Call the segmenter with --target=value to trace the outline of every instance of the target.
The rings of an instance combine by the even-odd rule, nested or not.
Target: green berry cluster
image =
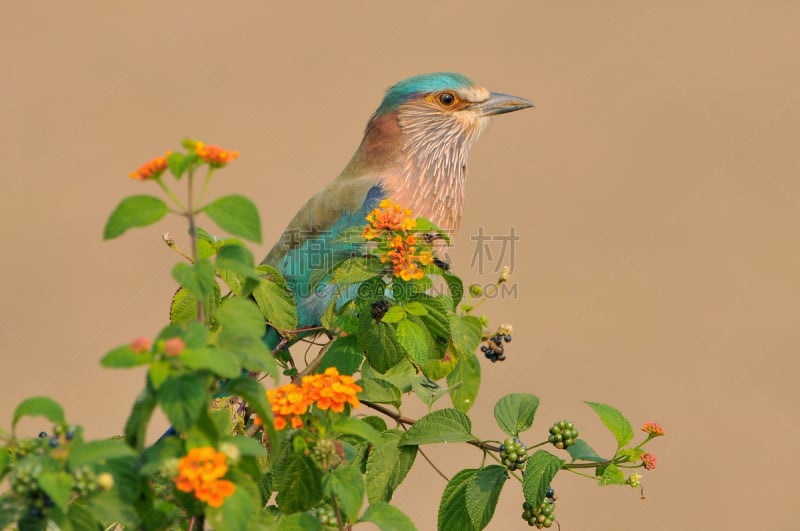
[[[314,509],[315,515],[319,522],[323,526],[334,527],[338,527],[338,522],[335,511],[331,506],[327,505],[322,505]]]
[[[86,497],[95,492],[100,488],[97,480],[97,476],[94,470],[86,465],[73,471],[73,487],[77,494],[82,497]]]
[[[560,449],[565,449],[575,444],[578,438],[579,434],[575,428],[573,423],[569,421],[563,420],[552,425],[549,430],[550,434],[547,440],[556,447]]]
[[[318,440],[311,450],[311,455],[315,460],[323,469],[327,469],[335,467],[341,463],[344,458],[343,450],[340,442],[332,439],[323,438]]]
[[[503,464],[511,471],[512,471],[524,468],[526,462],[528,457],[526,452],[527,448],[520,440],[521,439],[514,437],[516,438],[507,438],[500,446],[500,456]]]
[[[39,490],[36,479],[42,472],[44,467],[39,463],[32,463],[25,460],[13,465],[9,478],[9,482],[11,487],[14,492],[23,496],[35,496]]]
[[[523,503],[523,509],[522,518],[527,522],[529,526],[534,526],[540,529],[545,528],[549,528],[554,524],[555,495],[553,489],[549,487],[546,497],[538,507],[534,509],[527,501]]]

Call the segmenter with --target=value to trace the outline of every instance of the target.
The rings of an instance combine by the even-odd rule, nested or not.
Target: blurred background
[[[0,201],[4,293],[0,314],[0,349],[3,359],[1,425],[7,428],[15,405],[26,396],[46,394],[63,402],[70,422],[83,424],[91,437],[118,435],[143,380],[143,372],[102,370],[97,361],[107,350],[141,335],[154,336],[166,322],[176,255],[161,242],[161,233],[169,230],[186,247],[186,226],[176,217],[103,244],[100,233],[111,210],[126,195],[158,192],[154,184],[129,180],[128,173],[189,135],[242,152],[240,158],[214,180],[212,194],[242,193],[256,200],[266,235],[254,253],[263,255],[304,201],[343,169],[387,86],[410,75],[444,69],[464,73],[491,89],[533,99],[537,108],[499,117],[472,152],[464,224],[454,243],[454,269],[468,282],[491,283],[504,263],[512,267],[512,289],[483,306],[493,323],[512,322],[515,330],[505,363],[482,362],[484,384],[472,413],[476,435],[501,438],[491,415],[495,399],[514,390],[535,393],[542,399],[534,429],[522,437],[529,446],[543,439],[552,421],[570,418],[599,453],[611,453],[615,442],[582,400],[611,403],[638,426],[658,420],[668,434],[650,445],[659,467],[643,476],[646,501],[630,487],[597,487],[589,480],[563,472],[554,481],[562,531],[667,529],[796,530],[796,447],[800,402],[797,380],[800,312],[800,60],[800,4],[788,1],[650,2],[645,1],[385,2],[109,2],[99,1],[2,3],[4,29],[0,37],[0,158],[4,165]],[[421,529],[433,529],[444,481],[421,458],[394,499]],[[480,463],[480,453],[470,446],[426,447],[426,452],[448,476]],[[520,485],[510,480],[490,530],[523,529]],[[50,428],[33,419],[22,425],[30,433]]]

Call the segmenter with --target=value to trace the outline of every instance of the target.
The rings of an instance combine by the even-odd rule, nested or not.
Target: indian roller
[[[385,198],[428,219],[445,231],[454,233],[460,225],[465,197],[465,182],[469,150],[473,143],[488,126],[489,117],[531,107],[532,103],[522,98],[490,91],[458,73],[441,72],[414,76],[401,81],[388,89],[382,102],[369,121],[360,145],[341,174],[307,201],[291,221],[280,239],[261,262],[277,269],[283,274],[296,298],[299,324],[301,328],[319,325],[323,314],[334,295],[335,286],[323,284],[312,286],[310,280],[316,269],[329,267],[358,249],[336,239],[343,230],[365,223],[365,217]],[[271,345],[277,337],[271,330],[266,342]]]
[[[443,230],[454,233],[460,225],[464,203],[468,153],[473,143],[488,126],[489,117],[531,107],[532,103],[523,98],[490,91],[458,73],[441,72],[414,76],[401,81],[389,88],[382,102],[369,121],[360,145],[341,174],[307,201],[290,222],[279,241],[274,245],[262,262],[277,269],[285,278],[297,301],[298,327],[303,328],[318,326],[325,310],[334,296],[335,286],[323,283],[312,287],[312,276],[320,267],[328,268],[359,249],[336,239],[345,229],[365,224],[365,218],[385,198],[431,221]],[[280,335],[268,326],[264,340],[271,350],[280,345]],[[176,433],[172,426],[161,438]]]

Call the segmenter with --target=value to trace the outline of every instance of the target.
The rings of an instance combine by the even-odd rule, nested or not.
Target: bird
[[[427,218],[444,231],[453,234],[459,229],[464,209],[468,155],[473,144],[488,126],[491,117],[531,107],[532,103],[524,98],[490,91],[463,75],[451,72],[420,74],[400,81],[389,88],[380,104],[369,120],[360,144],[344,169],[336,178],[315,194],[300,208],[261,263],[279,270],[296,300],[299,329],[319,326],[325,310],[335,295],[335,285],[312,283],[312,276],[321,267],[329,267],[354,252],[354,245],[336,239],[345,229],[364,224],[366,216],[385,199],[412,211],[414,215]],[[274,332],[269,346],[276,341]]]
[[[365,224],[367,215],[386,199],[428,219],[444,231],[455,234],[461,222],[465,198],[465,182],[470,148],[487,127],[490,117],[532,107],[532,103],[524,98],[490,91],[460,73],[440,72],[418,75],[402,80],[389,88],[379,106],[368,121],[361,143],[342,172],[301,207],[261,263],[277,270],[284,278],[296,301],[298,330],[318,328],[326,309],[336,294],[334,285],[312,282],[319,268],[329,268],[358,250],[353,244],[336,239],[346,229]],[[306,334],[296,334],[293,341],[285,341],[274,327],[268,325],[262,341],[272,350],[286,348]],[[178,433],[171,426],[158,440]],[[224,387],[219,396],[225,396]]]

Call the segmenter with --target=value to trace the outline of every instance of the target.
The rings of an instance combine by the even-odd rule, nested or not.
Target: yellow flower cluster
[[[364,389],[357,384],[352,376],[340,375],[336,367],[330,367],[322,374],[310,375],[303,378],[300,386],[291,383],[267,391],[267,396],[272,408],[274,416],[276,429],[281,430],[285,428],[288,420],[292,428],[299,428],[303,426],[302,417],[313,404],[321,410],[331,410],[335,412],[343,412],[346,403],[356,408],[361,405],[356,394]],[[257,424],[261,423],[260,419],[256,419]]]
[[[226,456],[212,447],[200,447],[191,449],[186,456],[180,459],[178,466],[179,472],[173,480],[178,490],[189,493],[194,491],[194,495],[198,500],[208,503],[209,506],[217,508],[223,504],[224,498],[233,494],[236,486],[229,480],[220,479],[226,474],[228,469]]]
[[[405,281],[423,278],[425,272],[418,266],[431,264],[434,259],[433,254],[429,251],[421,251],[418,255],[416,237],[412,234],[404,234],[416,228],[416,220],[412,217],[412,211],[392,203],[389,199],[385,199],[366,217],[367,225],[361,235],[368,240],[374,240],[385,235],[388,240],[388,251],[380,257],[382,263],[388,262],[392,264],[393,274]]]

